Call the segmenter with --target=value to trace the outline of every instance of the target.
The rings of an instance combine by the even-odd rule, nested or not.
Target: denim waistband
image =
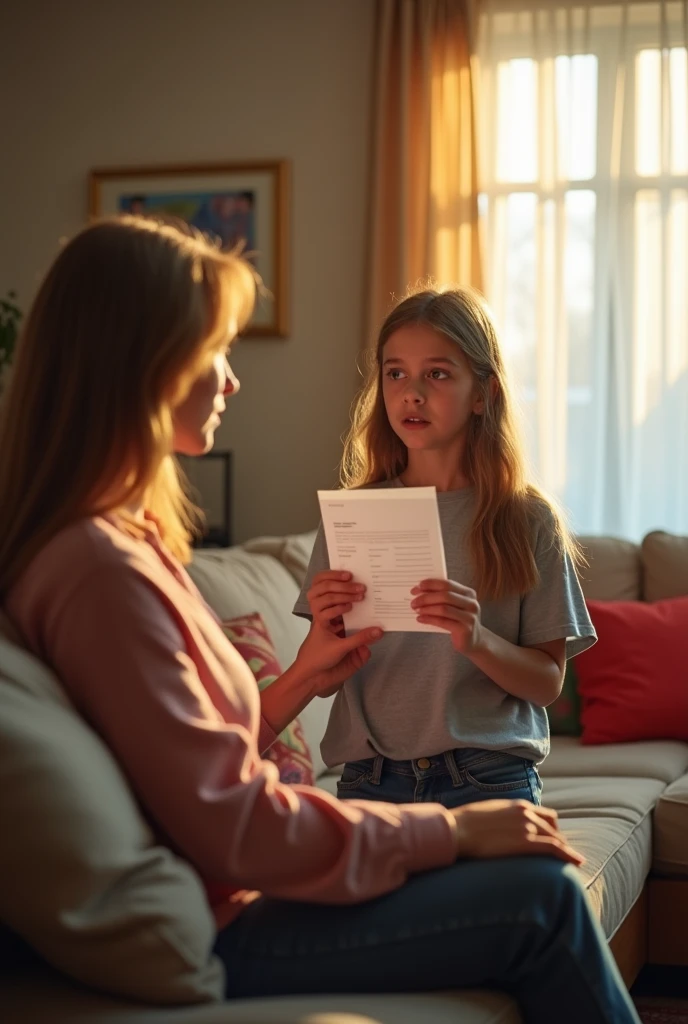
[[[448,773],[455,784],[459,784],[461,771],[486,761],[501,757],[513,758],[514,761],[524,761],[524,759],[504,752],[472,748],[457,748],[430,757],[405,760],[392,760],[379,754],[370,759],[365,759],[365,763],[371,764],[371,775],[369,781],[379,786],[383,768],[398,774],[419,778]]]

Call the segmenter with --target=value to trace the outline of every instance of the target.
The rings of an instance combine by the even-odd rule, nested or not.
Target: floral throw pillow
[[[260,691],[269,686],[282,673],[270,636],[260,613],[253,613],[222,622],[222,626],[227,637],[251,669]],[[279,734],[277,740],[264,755],[264,759],[272,761],[277,765],[282,783],[313,785],[315,781],[311,754],[300,722],[297,718]]]

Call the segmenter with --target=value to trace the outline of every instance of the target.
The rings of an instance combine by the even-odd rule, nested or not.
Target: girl
[[[227,966],[228,997],[320,992],[407,990],[409,976],[420,990],[489,984],[514,991],[527,1022],[546,1024],[556,999],[561,1023],[638,1024],[573,866],[582,860],[560,833],[555,813],[520,802],[497,801],[449,811],[441,806],[345,805],[315,788],[284,786],[260,753],[312,696],[332,690],[369,658],[374,629],[344,640],[315,622],[292,666],[263,694],[182,567],[189,558],[191,508],[182,495],[173,453],[201,454],[209,449],[227,400],[240,386],[226,359],[227,346],[250,315],[256,285],[249,266],[235,255],[222,254],[199,236],[132,216],[88,226],[63,249],[44,280],[26,323],[0,425],[0,596],[29,647],[56,671],[75,706],[108,745],[162,842],[187,859],[205,880],[218,925],[216,951]]]
[[[536,766],[548,753],[549,737],[545,707],[560,693],[566,660],[591,645],[596,639],[575,572],[578,550],[550,502],[526,481],[496,332],[484,302],[469,290],[424,290],[406,297],[388,316],[381,329],[369,375],[357,404],[343,459],[344,486],[406,487],[436,486],[449,580],[419,580],[408,596],[419,622],[435,625],[447,632],[391,632],[376,646],[365,666],[338,691],[322,747],[323,759],[330,765],[345,763],[338,796],[405,802],[435,801],[451,807],[500,795],[540,803],[541,785]],[[341,635],[343,614],[364,597],[364,588],[347,574],[330,570],[322,528],[317,538],[306,581],[294,611]]]

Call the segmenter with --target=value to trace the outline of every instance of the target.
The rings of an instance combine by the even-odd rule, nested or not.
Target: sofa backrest
[[[630,541],[608,537],[583,536],[579,538],[588,562],[582,574],[582,588],[586,598],[594,600],[640,600],[642,596],[642,568],[640,547]]]
[[[688,536],[680,536],[660,531],[653,531],[644,538],[641,547],[641,554],[643,577],[643,596],[645,600],[652,601],[688,595]]]
[[[308,622],[292,613],[307,567],[315,536],[313,532],[297,536],[256,538],[242,546],[223,549],[201,549],[196,551],[189,572],[204,598],[219,617],[226,620],[255,612],[261,613],[283,669],[292,664],[308,631]],[[327,768],[320,754],[320,745],[326,726],[334,696],[314,700],[300,713],[299,717],[312,757],[315,776],[319,777]]]
[[[0,615],[0,879],[0,930],[4,924],[24,939],[52,965],[85,984],[131,998],[168,1004],[222,1000],[225,976],[220,962],[212,955],[215,927],[199,877],[187,863],[157,843],[113,754],[75,710],[53,672],[17,643],[14,632]]]
[[[646,536],[640,545],[619,538],[587,536],[580,537],[589,564],[583,573],[582,586],[586,598],[596,600],[639,600],[654,601],[688,594],[688,537],[675,535],[662,531],[653,531]]]
[[[290,614],[300,591],[295,579],[284,564],[271,554],[248,550],[242,547],[199,549],[187,570],[206,601],[218,616],[224,621],[255,612],[260,613],[268,629],[281,665],[286,668],[293,662],[300,646],[308,631],[308,623]]]

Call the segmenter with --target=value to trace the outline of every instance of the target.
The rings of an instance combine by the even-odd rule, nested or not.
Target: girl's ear
[[[491,374],[487,381],[486,388],[485,390],[489,393],[490,400],[493,402],[497,395],[499,387],[496,377]],[[484,413],[485,405],[485,394],[484,393],[477,395],[473,408],[473,413],[477,415],[481,415]]]

